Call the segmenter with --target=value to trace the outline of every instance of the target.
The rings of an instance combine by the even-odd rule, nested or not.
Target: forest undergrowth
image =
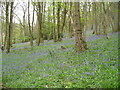
[[[66,39],[60,42],[54,43],[56,42],[50,42],[42,44],[39,46],[34,46],[33,48],[29,47],[26,47],[29,45],[25,44],[14,44],[12,48],[11,53],[7,54],[4,51],[2,54],[2,82],[5,87],[12,88],[117,88],[118,86],[118,33],[114,33],[109,35],[109,40],[108,40],[103,36],[95,36],[87,38],[87,40],[88,50],[85,51],[81,53],[80,54],[75,52],[74,48],[75,44],[74,38],[68,39]],[[63,46],[67,49],[60,49],[61,46]]]

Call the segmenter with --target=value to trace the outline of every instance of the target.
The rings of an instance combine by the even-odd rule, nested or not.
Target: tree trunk
[[[57,5],[58,3],[57,15],[57,41],[61,40],[60,39],[60,13],[61,5],[60,4],[62,3],[58,2]]]
[[[38,5],[37,10],[38,8],[37,13],[38,26],[38,29],[37,42],[38,47],[42,41],[41,41],[43,38],[42,27],[42,14],[41,10],[42,12],[41,7],[41,2],[37,2],[37,7]],[[41,39],[41,38],[42,38],[42,39]]]
[[[8,34],[7,45],[7,49],[6,53],[9,53],[10,52],[11,42],[10,43],[11,39],[11,36],[12,32],[11,34],[12,29],[12,25],[13,21],[12,22],[13,16],[13,6],[14,2],[11,2],[11,6],[10,15],[10,21],[9,25]]]
[[[30,35],[30,45],[33,46],[33,36],[30,23],[30,15],[29,8],[30,2],[28,2],[28,22]]]
[[[1,41],[0,45],[1,43],[4,47],[4,41],[3,38],[4,40],[3,34],[4,36],[4,28],[5,30],[4,26],[5,28],[4,22],[5,24],[4,19],[0,18],[1,20],[1,25],[0,23],[1,30],[0,32],[1,36],[0,43]],[[1,15],[3,18],[4,14],[3,11],[1,11]]]
[[[55,43],[57,40],[57,36],[56,33],[57,35],[55,28],[55,2],[53,2],[53,38]]]
[[[118,2],[114,2],[114,32],[117,32],[118,30]]]
[[[48,12],[47,20],[48,18],[47,22],[48,20],[48,23],[51,23],[51,19],[50,14],[52,13]],[[51,34],[51,30],[48,31],[47,39],[49,42]],[[48,11],[50,11],[50,7],[48,5]],[[51,28],[50,26],[49,29]],[[49,25],[48,24],[48,26],[49,26]]]
[[[103,9],[104,13],[103,16],[104,14],[103,18],[104,16],[103,22],[103,26],[104,34],[108,40],[108,34],[107,36],[108,30],[108,23],[107,19],[108,19],[107,15],[107,11],[105,7],[105,3],[103,3]]]
[[[63,23],[61,29],[60,40],[62,40],[63,36],[63,32],[65,24],[66,18],[67,9],[65,8],[67,7],[66,2],[64,3],[65,5],[63,13]]]
[[[26,11],[24,9],[23,14],[24,12],[23,17],[23,32],[24,38],[26,35],[26,20],[25,19],[26,15],[25,17]],[[24,43],[26,41],[25,37],[24,39]]]
[[[43,21],[43,2],[41,2],[41,43],[44,43],[43,32],[42,33]]]
[[[4,43],[5,41],[4,46],[6,50],[7,48],[7,46],[8,42],[7,44],[8,35],[9,23],[9,2],[6,2],[6,27],[5,34],[5,38]]]
[[[72,38],[72,32],[73,34],[72,29],[71,24],[72,26],[71,22],[72,10],[71,12],[72,6],[72,2],[68,3],[70,4],[69,7],[68,13],[69,23],[69,28],[68,26],[69,30],[69,33],[68,31],[69,35],[69,36],[67,37]]]
[[[32,31],[31,29],[32,33],[33,35],[34,27],[34,15],[35,9],[35,5],[33,5],[33,10],[32,21]],[[34,36],[33,39],[34,41]]]
[[[85,1],[83,9],[84,11],[84,17],[83,15],[84,19],[84,23],[83,32],[83,39],[86,40],[86,33],[87,21],[87,3]]]
[[[120,14],[120,2],[118,2],[118,31],[120,31],[120,16],[119,18]]]
[[[74,2],[74,6],[75,10],[74,9],[74,14],[73,21],[74,19],[73,23],[73,27],[75,32],[75,38],[76,44],[75,47],[76,45],[76,50],[78,53],[82,52],[86,50],[86,43],[83,38],[82,36],[82,32],[80,19],[80,15],[79,2]]]
[[[94,22],[94,27],[93,25],[94,29],[94,34],[98,35],[98,29],[97,31],[98,27],[97,22],[98,24],[97,19],[97,2],[93,2],[93,10]]]

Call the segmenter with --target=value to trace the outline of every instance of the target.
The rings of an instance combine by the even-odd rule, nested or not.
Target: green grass
[[[33,47],[32,49],[25,44],[21,45],[12,45],[17,48],[21,47],[25,47],[23,50],[23,48],[16,50],[11,50],[11,54],[5,54],[5,52],[3,52],[3,56],[2,63],[3,67],[2,68],[3,75],[2,79],[3,83],[6,87],[15,88],[46,88],[46,84],[47,85],[51,88],[89,88],[87,87],[94,88],[117,88],[118,86],[118,37],[117,33],[112,35],[111,35],[109,40],[105,39],[105,37],[101,37],[98,39],[94,40],[90,40],[87,42],[88,46],[89,49],[84,52],[79,54],[74,51],[74,48],[75,42],[73,38],[71,39],[65,40],[61,42],[57,43],[53,42],[45,43],[44,45],[38,46]],[[61,45],[62,45],[68,49],[65,50],[59,50],[59,49]]]

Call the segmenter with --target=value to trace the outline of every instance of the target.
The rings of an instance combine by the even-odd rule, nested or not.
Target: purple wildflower
[[[17,73],[20,73],[20,71],[17,71]]]
[[[81,78],[84,78],[84,76],[81,76]]]
[[[105,61],[109,60],[105,58],[104,61]]]
[[[88,65],[89,62],[86,62],[83,64]]]
[[[62,66],[64,66],[64,63],[61,63]]]
[[[94,73],[92,73],[86,72],[87,75],[94,75]]]

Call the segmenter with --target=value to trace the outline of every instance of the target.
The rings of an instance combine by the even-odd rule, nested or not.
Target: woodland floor
[[[39,46],[34,46],[32,49],[29,44],[30,43],[24,43],[14,44],[11,50],[11,53],[7,54],[4,51],[2,54],[2,82],[5,87],[12,88],[74,88],[117,88],[118,86],[118,33],[110,33],[109,36],[109,40],[108,40],[102,35],[98,36],[92,35],[92,34],[87,37],[87,44],[89,49],[84,52],[80,54],[77,54],[74,49],[75,44],[74,37],[70,39],[64,38],[63,41],[55,43],[56,42],[51,41],[47,42],[47,41]],[[63,50],[59,49],[61,47],[59,46],[63,46],[67,49]]]

